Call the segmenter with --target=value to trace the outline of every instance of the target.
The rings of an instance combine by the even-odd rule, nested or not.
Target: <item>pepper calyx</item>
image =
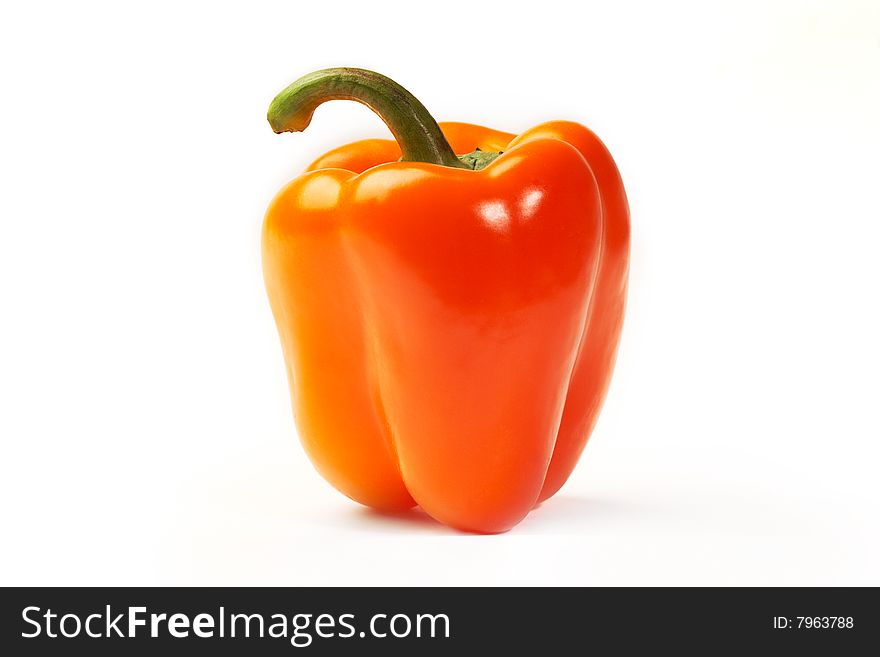
[[[457,155],[459,160],[470,169],[479,171],[490,164],[501,155],[504,151],[498,152],[483,151],[478,148],[470,153]]]

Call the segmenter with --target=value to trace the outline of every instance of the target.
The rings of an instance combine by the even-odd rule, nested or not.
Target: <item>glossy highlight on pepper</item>
[[[623,185],[611,155],[596,135],[580,124],[553,120],[516,135],[462,123],[436,123],[417,99],[386,77],[360,69],[322,70],[295,81],[273,101],[268,118],[275,132],[303,130],[322,101],[338,99],[357,100],[374,110],[386,122],[395,140],[369,139],[330,150],[279,192],[268,209],[263,228],[264,278],[285,357],[299,437],[318,471],[342,493],[367,506],[394,512],[418,505],[438,521],[466,531],[492,533],[507,531],[563,485],[574,468],[594,426],[611,378],[624,313],[629,257],[629,213]]]

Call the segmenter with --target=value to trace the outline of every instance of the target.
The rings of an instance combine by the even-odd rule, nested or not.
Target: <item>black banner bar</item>
[[[308,654],[321,655],[358,654],[366,649],[389,655],[448,655],[463,650],[486,649],[524,654],[544,654],[549,649],[606,647],[629,654],[649,644],[677,654],[715,654],[735,649],[761,655],[768,651],[804,651],[843,655],[878,643],[880,611],[876,589],[810,588],[700,588],[650,589],[506,588],[486,589],[436,588],[10,588],[2,590],[0,655],[60,655],[75,650],[91,655],[153,654],[172,655]]]

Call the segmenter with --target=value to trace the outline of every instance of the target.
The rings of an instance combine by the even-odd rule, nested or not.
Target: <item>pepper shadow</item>
[[[576,496],[558,495],[536,506],[523,521],[502,535],[578,534],[631,521],[634,516],[651,513],[648,509],[641,509],[627,501]],[[418,533],[454,536],[480,536],[485,534],[460,531],[446,526],[433,519],[419,507],[397,512],[387,512],[359,506],[347,510],[344,518],[340,518],[338,523],[356,531],[373,531],[385,533]]]
[[[420,507],[416,507],[401,511],[383,511],[366,507],[359,506],[350,510],[350,514],[353,518],[353,526],[358,529],[391,533],[427,533],[437,535],[453,535],[462,533],[440,523],[423,511]]]

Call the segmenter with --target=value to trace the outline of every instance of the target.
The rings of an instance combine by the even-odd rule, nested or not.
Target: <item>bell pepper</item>
[[[298,433],[317,470],[342,493],[365,505],[393,513],[417,505],[438,521],[470,532],[497,533],[513,527],[537,504],[554,494],[570,475],[593,428],[609,383],[623,320],[629,257],[629,213],[623,185],[611,155],[596,135],[580,124],[553,120],[516,135],[464,123],[437,124],[417,98],[386,77],[363,69],[339,68],[315,72],[294,82],[275,98],[267,115],[275,133],[305,130],[319,104],[332,99],[358,100],[380,116],[396,139],[360,141],[329,151],[280,191],[266,213],[262,240],[265,284],[284,352]]]

